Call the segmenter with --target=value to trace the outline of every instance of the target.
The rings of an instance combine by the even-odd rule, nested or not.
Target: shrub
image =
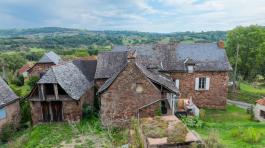
[[[249,128],[247,128],[242,134],[242,140],[249,143],[256,143],[261,141],[262,133],[255,129],[251,127]]]
[[[183,116],[179,119],[181,119],[183,123],[187,125],[188,127],[195,128],[199,128],[203,127],[203,121],[201,120],[197,117],[192,116],[188,116],[188,117]]]
[[[28,84],[32,89],[34,87],[39,80],[40,78],[36,76],[33,76],[29,78]]]
[[[24,98],[20,99],[21,117],[21,122],[23,126],[23,128],[25,128],[29,126],[31,124],[27,124],[31,121],[31,113],[29,101],[27,98]]]
[[[252,143],[251,144],[260,142],[263,135],[262,133],[255,129],[251,127],[246,129],[240,128],[238,128],[231,130],[231,137],[238,138],[239,138],[248,143]]]
[[[3,125],[1,133],[0,138],[3,143],[8,142],[12,136],[13,136],[16,131],[15,125],[12,123],[7,123]]]
[[[19,75],[19,76],[13,79],[12,82],[14,84],[17,86],[23,86],[24,84],[24,77],[21,75]]]
[[[199,115],[200,119],[205,119],[206,111],[204,109],[200,109],[200,114]]]
[[[84,119],[85,118],[89,118],[93,116],[94,115],[93,108],[93,107],[86,103],[84,103],[82,109]]]
[[[205,147],[208,148],[221,148],[223,147],[219,140],[219,135],[217,131],[216,130],[212,130],[209,134],[206,140],[205,141]]]

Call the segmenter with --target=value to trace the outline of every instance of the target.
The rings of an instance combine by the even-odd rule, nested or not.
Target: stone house
[[[29,96],[33,124],[36,124],[40,122],[56,122],[65,121],[72,122],[79,121],[82,117],[82,109],[84,104],[93,105],[94,91],[94,77],[96,66],[96,61],[84,60],[75,60],[75,61],[51,67],[41,79],[37,82],[37,86],[33,89]]]
[[[25,78],[29,77],[28,76],[28,71],[31,67],[31,64],[28,63],[24,65],[18,70],[18,75],[21,75]]]
[[[4,80],[0,77],[0,132],[4,124],[8,123],[12,123],[16,126],[18,126],[21,118],[20,113],[19,97],[13,92]]]
[[[195,105],[199,107],[212,108],[218,108],[222,109],[225,108],[228,88],[228,72],[232,70],[225,51],[223,42],[219,42],[217,43],[202,43],[186,44],[182,43],[175,45],[164,45],[158,44],[126,46],[114,46],[111,52],[104,52],[99,54],[97,68],[95,76],[96,86],[101,91],[112,80],[116,73],[118,73],[124,69],[125,65],[129,65],[127,59],[128,53],[135,50],[136,60],[137,65],[141,65],[148,71],[161,77],[167,77],[168,80],[174,81],[174,85],[179,91],[180,98],[191,98]],[[122,100],[122,99],[126,98],[123,91],[128,91],[120,87],[111,87],[114,83],[108,88],[112,91],[118,93],[112,99]],[[110,93],[99,93],[99,97],[101,98],[101,110],[104,111],[104,102],[111,98],[105,96]],[[176,98],[176,95],[168,92],[165,96],[170,100],[170,98]],[[126,81],[132,74],[122,77],[128,86]],[[176,104],[169,101],[170,107],[174,107]],[[126,107],[130,108],[131,106],[127,105]],[[129,103],[133,103],[132,99]],[[140,72],[134,71],[138,74]],[[102,99],[107,97],[108,99]],[[128,82],[132,83],[133,81]]]
[[[258,121],[263,121],[264,123],[265,119],[265,97],[262,99],[260,99],[256,101],[256,106],[255,104],[254,111],[255,119],[260,120]]]
[[[42,77],[49,68],[55,65],[61,64],[62,60],[57,54],[52,51],[49,52],[44,54],[40,60],[36,63],[29,69],[28,70],[29,77],[34,76]]]
[[[164,111],[161,113],[167,114],[170,110],[169,104],[166,104],[167,100],[167,93],[178,95],[178,89],[174,86],[174,82],[165,76],[161,74],[156,74],[146,69],[143,65],[135,62],[135,57],[131,57],[129,53],[128,58],[128,62],[118,71],[113,75],[102,85],[98,91],[99,96],[100,94],[101,106],[101,119],[104,126],[126,126],[133,116],[137,115],[141,117],[154,116],[156,111],[164,106]]]

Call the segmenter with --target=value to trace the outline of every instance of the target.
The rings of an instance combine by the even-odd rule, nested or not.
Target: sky
[[[164,33],[168,32],[189,31],[197,31],[230,30],[237,26],[246,26],[254,24],[261,25],[265,25],[265,0],[0,0],[0,29],[21,28],[54,27],[58,27],[75,28],[93,30],[127,30],[149,32],[159,32]]]

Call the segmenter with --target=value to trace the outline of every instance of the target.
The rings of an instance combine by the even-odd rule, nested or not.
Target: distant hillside
[[[200,33],[192,32],[186,32],[164,33],[166,34],[158,33],[154,33],[131,31],[92,31],[86,30],[65,28],[53,27],[46,27],[44,28],[18,29],[0,30],[0,50],[22,50],[35,47],[39,48],[52,49],[84,48],[88,48],[92,45],[97,45],[104,46],[118,44],[120,45],[125,44],[137,44],[158,43],[181,42],[186,42],[190,43],[195,42],[215,42],[219,40],[224,40],[226,37],[226,31],[221,31],[199,32]]]

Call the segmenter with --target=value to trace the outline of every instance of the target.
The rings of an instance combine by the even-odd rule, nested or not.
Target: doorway
[[[62,106],[62,102],[60,101],[54,101],[52,102],[41,102],[43,118],[43,122],[59,122],[63,121]]]

